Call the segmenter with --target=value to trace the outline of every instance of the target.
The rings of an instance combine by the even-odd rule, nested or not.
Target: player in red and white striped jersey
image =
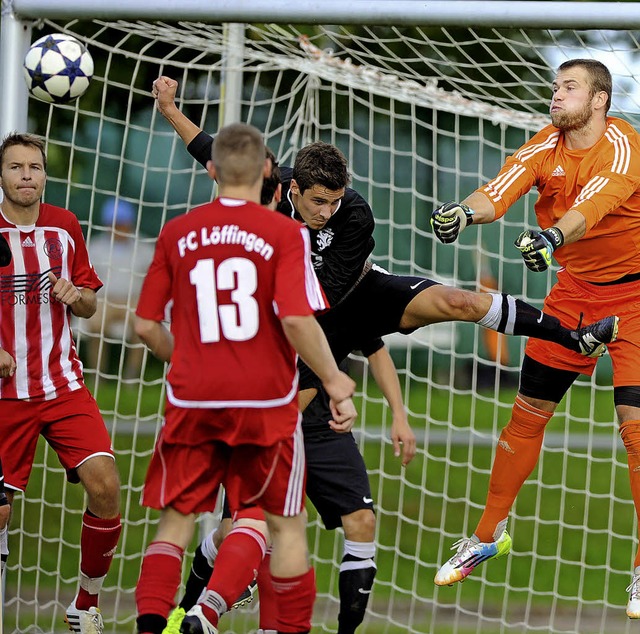
[[[0,182],[4,195],[0,217],[0,233],[8,244],[12,255],[9,263],[0,268],[0,398],[2,409],[0,420],[0,447],[9,498],[17,491],[24,491],[29,478],[39,435],[43,436],[56,452],[70,482],[81,482],[87,492],[88,504],[82,523],[80,590],[66,613],[71,631],[86,633],[102,632],[102,619],[98,607],[98,594],[109,568],[121,530],[119,508],[119,481],[109,436],[95,401],[83,382],[82,365],[77,355],[70,323],[72,315],[88,319],[96,310],[96,292],[102,285],[91,265],[78,220],[71,211],[40,202],[46,181],[46,158],[43,141],[33,135],[13,133],[4,139],[0,148]]]
[[[180,582],[182,556],[193,535],[196,513],[213,510],[220,483],[225,485],[231,508],[238,512],[257,505],[264,510],[273,542],[270,571],[278,605],[278,632],[309,632],[315,592],[314,573],[308,562],[304,513],[305,462],[297,400],[296,350],[314,370],[332,399],[335,424],[348,431],[356,415],[350,399],[355,383],[338,369],[323,332],[312,314],[326,305],[311,263],[308,234],[297,222],[259,206],[264,171],[269,168],[262,136],[254,127],[237,123],[219,131],[207,169],[219,185],[219,198],[169,222],[162,229],[137,308],[136,332],[158,358],[170,362],[165,419],[146,478],[143,504],[163,510],[157,533],[145,554],[136,593],[139,632],[157,634],[163,631]],[[216,594],[206,592],[202,602],[188,612],[181,627],[187,634],[215,633],[219,611]],[[168,302],[172,302],[171,332],[162,323]],[[265,547],[261,534],[252,543]]]

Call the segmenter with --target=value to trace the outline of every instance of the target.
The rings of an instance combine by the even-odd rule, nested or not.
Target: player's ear
[[[271,159],[267,157],[265,160],[263,171],[263,175],[264,179],[269,179],[272,173],[273,167]]]
[[[212,160],[209,160],[206,165],[206,167],[207,171],[211,178],[217,182],[217,175],[216,170],[214,164]]]
[[[292,193],[296,195],[300,195],[300,189],[295,179],[290,180],[290,188],[289,188]]]
[[[282,185],[283,184],[279,183],[276,188],[273,199],[276,203],[280,203],[280,202],[282,198]]]
[[[605,91],[601,91],[595,94],[595,107],[599,109],[605,109],[609,98],[607,93]]]

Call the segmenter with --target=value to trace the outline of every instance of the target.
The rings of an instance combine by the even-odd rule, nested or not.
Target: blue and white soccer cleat
[[[483,543],[474,535],[470,538],[462,538],[453,545],[452,550],[457,549],[456,554],[449,559],[439,570],[434,579],[435,584],[439,586],[452,585],[456,582],[462,581],[480,564],[489,559],[500,557],[509,553],[513,541],[505,529],[495,542]]]

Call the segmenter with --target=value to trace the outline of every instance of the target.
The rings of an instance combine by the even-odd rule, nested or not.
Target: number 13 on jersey
[[[213,259],[200,259],[189,274],[190,283],[195,287],[201,339],[202,343],[215,343],[224,338],[230,341],[246,341],[257,335],[259,324],[259,314],[258,303],[254,296],[257,289],[257,268],[251,260],[240,257],[233,257],[222,261],[216,266]],[[231,304],[219,304],[219,291],[230,291]]]

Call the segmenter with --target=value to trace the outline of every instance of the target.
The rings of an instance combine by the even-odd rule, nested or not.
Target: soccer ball
[[[94,71],[94,65],[92,57],[86,47],[74,37],[60,33],[55,33],[41,38],[32,44],[25,57],[23,66],[26,83],[31,94],[38,99],[48,103],[69,103],[83,94],[88,87]]]

